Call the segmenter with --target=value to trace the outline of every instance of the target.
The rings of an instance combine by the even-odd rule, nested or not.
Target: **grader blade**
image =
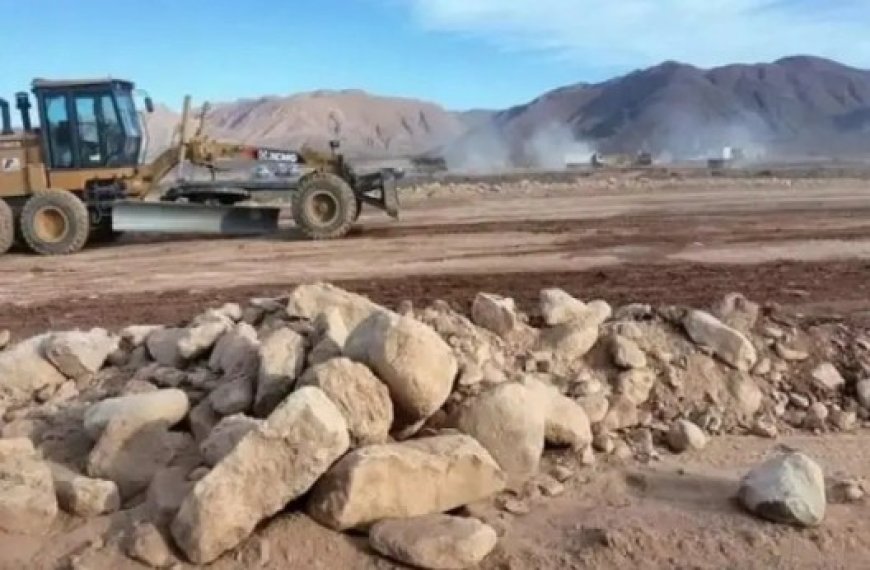
[[[256,235],[277,232],[280,208],[273,207],[215,206],[185,203],[121,201],[112,206],[112,226],[114,231],[159,233],[246,235]]]

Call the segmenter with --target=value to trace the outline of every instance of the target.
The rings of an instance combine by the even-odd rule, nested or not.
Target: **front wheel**
[[[308,237],[316,240],[335,239],[345,236],[350,230],[356,218],[359,207],[359,202],[348,182],[333,174],[327,173],[313,173],[301,179],[297,191],[293,194],[292,203],[293,216],[297,226]]]
[[[34,252],[44,255],[58,255],[74,253],[82,249],[87,242],[90,230],[90,223],[88,211],[85,205],[76,195],[64,190],[41,190],[35,192],[27,201],[22,209],[20,222],[23,239]]]
[[[11,208],[6,201],[0,199],[0,255],[4,254],[12,247],[15,236],[15,225],[14,214]]]

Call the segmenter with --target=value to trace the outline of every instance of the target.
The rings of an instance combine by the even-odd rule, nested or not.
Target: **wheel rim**
[[[324,191],[312,193],[306,203],[306,213],[308,218],[320,226],[324,226],[332,224],[339,216],[339,203],[331,193]]]
[[[37,238],[41,241],[49,243],[56,243],[62,240],[68,232],[69,226],[69,220],[65,212],[58,208],[53,206],[46,206],[41,208],[35,213],[33,227]]]

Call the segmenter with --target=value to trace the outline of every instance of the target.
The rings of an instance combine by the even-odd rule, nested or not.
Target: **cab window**
[[[71,168],[74,164],[72,133],[67,103],[68,99],[66,95],[50,95],[45,98],[45,103],[49,148],[52,168]]]
[[[102,147],[100,133],[101,129],[97,111],[98,100],[97,96],[77,96],[75,102],[79,142],[79,164],[83,167],[92,167],[104,165],[105,159]]]

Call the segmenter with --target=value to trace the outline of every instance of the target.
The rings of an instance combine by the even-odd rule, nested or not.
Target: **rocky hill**
[[[395,157],[420,153],[454,140],[467,130],[459,115],[450,112],[435,104],[411,99],[377,96],[355,90],[341,91],[320,91],[284,97],[271,97],[216,104],[208,115],[207,132],[224,139],[287,148],[297,148],[305,144],[325,149],[330,139],[339,139],[347,154],[371,157]],[[168,144],[173,130],[179,119],[177,114],[160,108],[148,119],[152,142],[152,149],[156,150]]]
[[[476,110],[454,113],[435,104],[418,100],[376,96],[358,90],[310,92],[286,97],[266,97],[216,105],[209,115],[208,131],[219,138],[291,148],[307,144],[325,148],[329,139],[341,139],[346,153],[352,156],[401,157],[423,153],[444,155],[455,168],[491,169],[521,163],[539,166],[562,166],[566,159],[582,160],[593,152],[650,152],[661,158],[705,158],[731,145],[765,157],[800,156],[852,156],[870,151],[870,72],[815,57],[790,57],[771,63],[703,69],[672,61],[596,84],[581,83],[553,90],[526,104],[500,111]],[[178,116],[162,107],[149,119],[153,151],[167,145]]]
[[[706,70],[671,61],[598,84],[578,84],[551,91],[529,103],[501,111],[447,151],[455,156],[465,156],[477,148],[479,160],[490,159],[496,163],[511,159],[540,162],[542,151],[572,153],[578,146],[606,152],[634,152],[642,150],[684,158],[703,156],[729,145],[769,154],[843,154],[870,149],[870,71],[853,68],[832,61],[810,57],[789,57],[769,64],[733,65]]]

